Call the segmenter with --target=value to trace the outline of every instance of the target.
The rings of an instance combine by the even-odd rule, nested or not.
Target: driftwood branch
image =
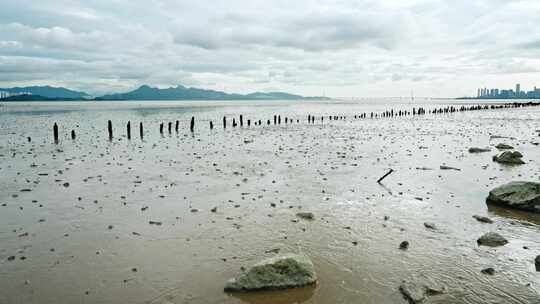
[[[378,182],[376,183],[381,183],[383,179],[384,179],[393,172],[395,171],[392,169],[389,170],[389,171],[376,181]]]

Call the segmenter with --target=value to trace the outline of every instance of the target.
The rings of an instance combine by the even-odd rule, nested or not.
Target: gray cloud
[[[245,1],[237,0],[195,1],[158,0],[150,4],[146,1],[74,0],[55,0],[33,1],[3,0],[0,4],[0,86],[35,84],[55,84],[98,93],[129,89],[144,83],[161,86],[184,84],[231,91],[244,92],[274,88],[302,94],[348,96],[408,96],[414,87],[416,95],[437,96],[453,96],[474,93],[477,86],[511,87],[519,80],[524,88],[536,85],[540,68],[540,37],[530,30],[539,26],[540,5],[534,0],[509,1],[505,0],[462,0],[448,1],[426,0],[343,0],[329,1],[307,0]]]

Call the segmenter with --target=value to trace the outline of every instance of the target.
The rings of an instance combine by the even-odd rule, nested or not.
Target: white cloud
[[[540,35],[532,30],[540,26],[540,4],[535,0],[460,0],[450,1],[428,0],[346,0],[326,1],[310,0],[242,1],[238,0],[188,1],[161,0],[152,2],[119,0],[57,0],[29,1],[3,0],[0,4],[0,86],[35,83],[62,85],[97,93],[129,88],[143,83],[166,86],[180,83],[230,91],[244,92],[275,88],[302,94],[320,95],[322,91],[335,96],[409,95],[415,87],[415,95],[434,96],[456,96],[473,93],[478,85],[511,87],[519,80],[524,88],[534,86],[540,70]]]

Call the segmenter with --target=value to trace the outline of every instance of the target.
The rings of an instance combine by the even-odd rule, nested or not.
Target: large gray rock
[[[494,247],[502,246],[508,243],[508,242],[504,237],[497,233],[493,232],[489,232],[481,236],[476,242],[480,245]]]
[[[486,201],[489,203],[497,204],[502,206],[514,208],[522,210],[540,213],[540,183],[532,182],[516,181],[497,187],[490,191]]]
[[[224,290],[227,292],[239,292],[263,290],[283,289],[299,287],[315,284],[317,280],[317,276],[312,262],[306,255],[286,254],[264,260],[256,264],[245,273],[236,278],[230,279],[226,284]]]
[[[520,152],[516,151],[506,151],[498,155],[494,156],[493,157],[493,161],[504,164],[525,164],[525,163],[522,159],[523,155]]]

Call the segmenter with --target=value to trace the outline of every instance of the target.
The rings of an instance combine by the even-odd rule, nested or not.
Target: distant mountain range
[[[29,86],[27,87],[1,88],[0,87],[0,92],[7,92],[13,94],[20,94],[25,93],[28,95],[32,95],[44,97],[46,99],[57,99],[55,98],[64,99],[87,99],[92,97],[85,92],[81,92],[59,87],[43,86]],[[15,95],[10,97],[16,97]]]
[[[111,101],[132,100],[299,100],[330,99],[326,97],[307,97],[281,92],[272,92],[266,93],[258,92],[244,95],[242,94],[231,94],[219,91],[194,88],[189,88],[181,85],[164,89],[155,88],[147,85],[143,85],[132,91],[125,93],[116,93],[93,98],[88,93],[75,91],[63,88],[58,88],[47,86],[21,87],[16,88],[0,89],[0,92],[8,92],[12,94],[23,94],[0,99],[0,101],[47,101],[84,100]]]

